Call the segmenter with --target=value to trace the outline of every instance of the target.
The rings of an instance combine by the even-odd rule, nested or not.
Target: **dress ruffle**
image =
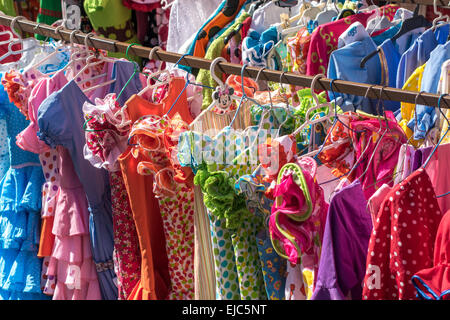
[[[96,300],[101,299],[100,290],[95,265],[92,259],[92,254],[90,244],[88,224],[89,222],[88,204],[82,187],[77,188],[61,188],[58,197],[58,204],[56,207],[53,228],[53,233],[55,236],[55,241],[48,268],[47,275],[50,277],[55,276],[57,281],[54,289],[53,300]]]
[[[40,283],[42,260],[37,257],[39,238],[41,195],[41,189],[44,179],[41,167],[35,166],[29,166],[18,169],[10,168],[0,183],[0,265],[0,299],[11,300],[32,300],[48,299],[41,291]]]

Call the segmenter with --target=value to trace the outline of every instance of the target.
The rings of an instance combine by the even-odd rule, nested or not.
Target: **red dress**
[[[387,195],[380,208],[376,218],[369,245],[363,291],[363,299],[368,300],[403,300],[416,298],[416,291],[411,280],[412,276],[420,270],[433,267],[433,248],[438,226],[442,216],[431,182],[425,170],[420,168],[403,181],[394,187]]]

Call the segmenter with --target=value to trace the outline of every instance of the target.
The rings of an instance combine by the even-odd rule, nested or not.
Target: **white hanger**
[[[61,37],[61,42],[59,46],[51,53],[45,56],[45,58],[41,60],[32,66],[31,65],[31,69],[35,69],[42,65],[43,63],[47,61],[58,53],[59,53],[60,50],[65,47],[65,46],[62,41],[62,37],[60,34],[60,29],[64,27],[64,23],[61,25],[56,27],[54,32],[59,34]],[[54,71],[56,72],[47,73],[47,75],[50,75],[55,73],[58,71]]]
[[[158,71],[155,72],[151,74],[147,77],[147,82],[146,87],[145,87],[136,95],[141,96],[146,92],[150,90],[161,86],[170,83],[171,77],[170,72],[167,70],[162,70],[162,61],[159,65]],[[160,47],[156,46],[151,49],[151,50],[149,54],[149,60],[154,60],[153,56],[156,51],[156,50],[161,49]],[[166,75],[166,78],[162,81],[157,81],[155,84],[151,85],[151,80],[153,79],[157,79],[162,75]]]
[[[215,73],[215,68],[218,62],[228,62],[223,57],[219,57],[214,59],[211,63],[210,68],[210,72],[211,76],[219,85],[219,87],[225,89],[226,87],[224,83],[223,83],[221,79],[219,79]],[[213,102],[196,117],[189,125],[190,128],[193,128],[193,126],[197,121],[203,117],[205,113],[212,109],[216,104],[216,102],[213,98]],[[232,100],[238,100],[242,98],[240,97],[235,95],[231,95]]]
[[[437,15],[438,16],[434,19],[432,24],[433,24],[432,28],[438,27],[437,26],[438,21],[442,20],[447,19],[447,22],[450,18],[448,15],[444,15],[439,11],[437,9],[437,0],[434,0],[433,3],[433,10],[435,15]]]
[[[76,29],[74,29],[70,34],[70,45],[71,55],[69,59],[69,61],[66,66],[65,66],[60,70],[66,70],[69,66],[71,67],[75,62],[84,60],[87,58],[84,56],[80,56],[82,57],[75,58],[75,55],[80,53],[84,53],[87,51],[83,50],[82,52],[81,47],[77,47],[73,44],[75,43],[74,40],[75,33],[80,32],[82,32],[80,30]],[[90,52],[86,53],[89,54],[89,53]]]
[[[169,8],[174,4],[175,0],[174,0],[170,2],[167,0],[161,0],[160,3],[161,3],[161,7],[163,10],[167,10]]]
[[[336,3],[332,0],[326,0],[325,10],[319,13],[316,17],[317,23],[318,21],[318,25],[321,25],[332,21],[332,18],[336,17],[339,13],[339,11],[337,8]],[[330,4],[334,4],[331,8]]]
[[[12,39],[13,41],[14,36],[11,31],[7,30],[0,32],[0,36],[7,35],[9,35],[9,39],[5,40],[0,42],[0,45],[8,44]]]
[[[20,19],[26,19],[25,17],[21,16],[16,16],[11,22],[11,23],[10,27],[12,32],[17,36],[16,40],[10,42],[8,46],[8,52],[4,54],[4,55],[0,57],[0,61],[1,61],[10,56],[29,51],[34,49],[39,46],[37,44],[27,48],[23,48],[23,40],[21,36],[15,30],[15,23]],[[18,44],[22,45],[22,49],[15,51],[12,50],[12,47],[17,44]]]
[[[82,75],[84,71],[93,66],[98,65],[105,62],[110,62],[114,64],[115,60],[109,59],[101,55],[97,56],[100,58],[99,61],[93,62],[91,61],[95,58],[97,58],[95,54],[92,53],[91,52],[86,61],[86,65],[80,70],[74,78],[75,80]],[[86,89],[82,91],[84,92],[91,91],[91,90],[111,84],[115,82],[115,78],[111,80],[107,81]],[[91,81],[95,79],[103,77],[108,75],[108,73],[104,73],[87,79],[82,80],[76,83],[79,85],[88,81]],[[85,44],[86,52],[90,53],[89,52],[89,48],[87,42],[88,38],[94,35],[93,33],[90,33],[85,36]]]
[[[322,122],[328,120],[332,117],[336,116],[336,113],[334,111],[334,104],[330,102],[320,103],[318,98],[314,91],[315,86],[316,82],[319,78],[326,77],[322,74],[317,74],[313,79],[311,85],[311,93],[314,100],[316,104],[316,106],[309,109],[306,113],[305,118],[305,122],[291,134],[295,136],[299,133],[305,128],[310,125]],[[314,111],[324,107],[328,107],[328,112],[326,115],[313,120],[310,119],[310,114]]]

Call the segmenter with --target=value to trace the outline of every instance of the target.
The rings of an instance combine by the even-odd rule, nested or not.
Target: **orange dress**
[[[118,158],[130,201],[131,208],[136,225],[141,253],[141,278],[129,296],[128,300],[158,300],[168,298],[171,284],[168,259],[166,249],[166,241],[164,233],[163,222],[158,202],[153,192],[153,175],[138,175],[137,168],[138,164],[146,160],[141,156],[136,158],[131,154],[132,148],[128,147],[126,151]],[[137,95],[132,96],[126,103],[129,117],[134,124],[141,116],[150,115],[163,116],[170,108],[185,85],[184,78],[173,78],[170,83],[167,96],[158,104],[151,103]],[[169,114],[169,118],[178,112],[187,124],[193,121],[188,107],[186,94],[184,91]]]

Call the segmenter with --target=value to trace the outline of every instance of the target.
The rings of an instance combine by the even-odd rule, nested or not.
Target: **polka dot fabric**
[[[408,300],[416,298],[416,291],[411,281],[412,276],[421,269],[428,268],[433,265],[433,251],[434,241],[439,223],[442,217],[431,182],[424,169],[420,168],[403,181],[394,187],[387,195],[379,210],[370,239],[363,290],[363,300]]]

